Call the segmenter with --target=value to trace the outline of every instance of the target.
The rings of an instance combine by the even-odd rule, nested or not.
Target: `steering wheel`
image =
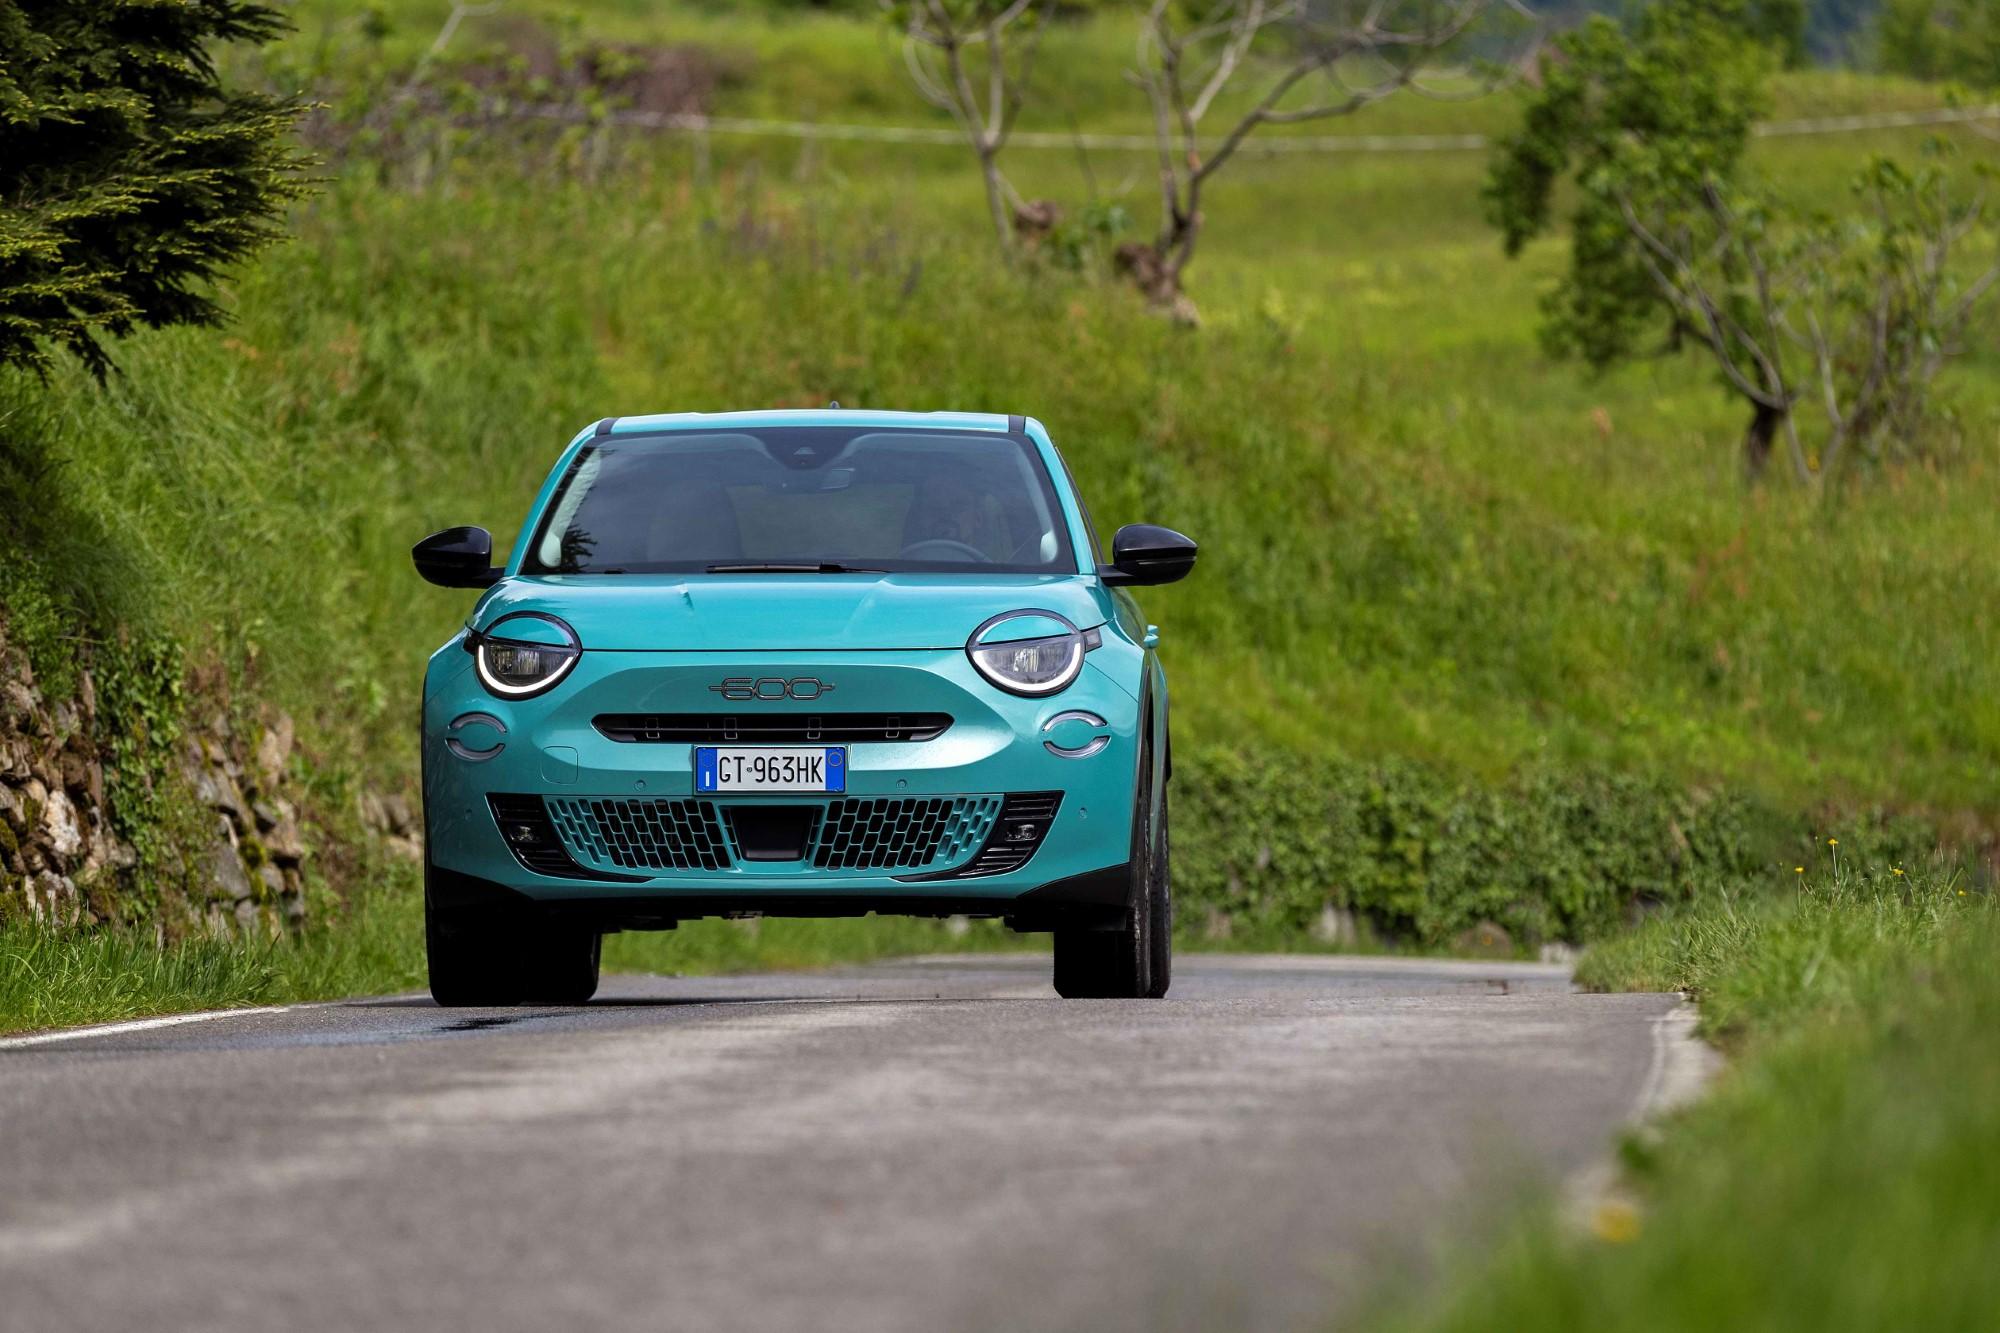
[[[938,551],[953,556],[961,556],[971,563],[992,563],[990,557],[970,544],[952,539],[935,538],[917,541],[906,546],[899,552],[898,559],[925,559],[927,551]]]

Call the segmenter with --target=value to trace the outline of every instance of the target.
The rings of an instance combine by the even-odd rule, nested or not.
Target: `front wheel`
[[[596,931],[563,926],[519,914],[479,908],[440,909],[427,890],[425,898],[426,941],[430,991],[437,1004],[446,1007],[500,1007],[528,1003],[568,1005],[585,1003],[594,994],[599,983],[602,936]]]
[[[526,997],[529,1002],[560,1005],[582,1005],[593,996],[599,985],[602,943],[602,935],[598,931],[556,927],[548,927],[535,939],[526,943]]]
[[[1148,985],[1145,993],[1148,998],[1165,997],[1171,983],[1173,922],[1174,918],[1171,881],[1168,790],[1161,791],[1152,881],[1147,899],[1151,916],[1149,970]]]
[[[1113,928],[1062,927],[1054,935],[1054,988],[1063,998],[1158,998],[1166,995],[1171,979],[1172,905],[1166,829],[1167,804],[1163,790],[1156,819],[1151,798],[1151,759],[1142,766],[1141,789],[1135,802],[1133,852],[1130,864],[1129,906]]]

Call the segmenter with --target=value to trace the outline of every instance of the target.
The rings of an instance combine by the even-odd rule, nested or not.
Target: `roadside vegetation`
[[[291,5],[298,32],[267,48],[226,52],[226,77],[323,103],[303,124],[320,183],[288,213],[289,241],[229,271],[215,293],[227,327],[153,329],[106,345],[117,370],[103,383],[62,355],[48,374],[0,373],[0,500],[12,547],[0,571],[0,613],[50,689],[90,669],[128,736],[165,738],[178,720],[295,716],[315,918],[331,962],[269,964],[245,1000],[410,985],[412,955],[338,943],[344,922],[402,922],[410,868],[342,851],[373,836],[353,814],[365,792],[415,793],[409,710],[424,656],[452,632],[469,599],[418,584],[406,552],[426,531],[482,522],[505,544],[561,441],[606,412],[841,403],[1031,411],[1051,425],[1107,530],[1130,520],[1166,521],[1203,542],[1202,572],[1148,599],[1175,682],[1177,887],[1187,942],[1370,940],[1378,947],[1447,948],[1470,930],[1514,950],[1599,936],[1711,883],[1750,883],[1830,835],[1913,863],[1941,840],[1976,856],[1994,840],[2000,735],[1999,356],[1985,306],[1930,389],[1923,427],[1811,484],[1780,468],[1754,487],[1740,476],[1744,410],[1692,344],[1591,367],[1548,356],[1540,301],[1572,268],[1568,235],[1528,235],[1511,261],[1480,206],[1491,163],[1482,151],[1261,155],[1246,147],[1203,195],[1200,259],[1184,276],[1202,326],[1178,327],[1117,269],[1120,245],[1157,240],[1158,167],[1149,149],[1007,147],[1008,188],[1063,210],[1003,259],[977,160],[961,144],[893,145],[666,132],[617,123],[620,107],[952,129],[908,80],[895,31],[875,15],[520,0],[446,28],[450,3]],[[1152,134],[1147,99],[1117,76],[1134,59],[1130,25],[1107,19],[1048,24],[1015,132]],[[1918,162],[1928,130],[1749,139],[1742,163],[1800,209],[1851,212],[1854,176],[1874,153]],[[1393,94],[1341,124],[1259,125],[1256,140],[1319,132],[1505,135],[1523,125],[1523,93],[1455,101]],[[1940,89],[1895,78],[1806,70],[1767,74],[1769,117],[1938,106]],[[763,927],[798,959],[948,942],[942,927],[882,922]],[[722,925],[649,940],[661,967],[771,961]],[[160,827],[205,827],[170,785],[127,784],[130,806]],[[1937,166],[1964,192],[1997,148],[1973,130]],[[200,868],[165,841],[147,882],[159,890]],[[1225,84],[1209,116],[1233,125],[1263,83]],[[162,890],[118,917],[149,939]],[[568,109],[555,121],[504,116],[494,101]]]
[[[1721,891],[1589,951],[1579,975],[1603,988],[1690,991],[1700,1003],[1703,1030],[1734,1057],[1709,1096],[1624,1146],[1624,1187],[1579,1222],[1552,1209],[1512,1233],[1497,1252],[1463,1264],[1423,1310],[1369,1324],[1393,1329],[1642,1330],[1681,1328],[1857,1330],[1987,1328],[2000,1304],[2000,1275],[1990,1260],[2000,1245],[2000,1165],[1990,1147],[2000,1136],[2000,982],[1992,965],[2000,939],[1993,898],[1952,869],[1854,861],[1838,844],[1788,873],[1792,891]]]
[[[413,875],[384,866],[378,882],[353,894],[339,912],[282,934],[247,940],[196,934],[165,940],[156,931],[131,927],[57,931],[21,920],[0,923],[0,1033],[58,1028],[186,1011],[332,1000],[422,989],[426,981],[420,889]],[[932,923],[897,918],[884,920],[689,922],[671,934],[616,935],[606,940],[605,967],[620,972],[678,975],[822,967],[901,955],[1019,949],[1021,939],[991,923],[971,923],[962,931],[945,930]]]

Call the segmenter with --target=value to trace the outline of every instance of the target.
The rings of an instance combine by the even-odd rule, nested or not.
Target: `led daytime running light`
[[[981,624],[969,638],[965,651],[977,671],[990,683],[1007,692],[1028,697],[1040,697],[1058,693],[1072,684],[1080,673],[1085,653],[1102,641],[1097,631],[1079,631],[1067,618],[1047,610],[1025,609],[1004,613]],[[994,628],[1016,619],[1045,619],[1067,626],[1067,633],[1039,638],[988,643],[982,641]],[[1051,670],[1046,666],[1051,652],[1061,652],[1060,665]]]
[[[524,611],[501,619],[485,633],[474,633],[475,670],[483,686],[497,697],[512,699],[530,698],[554,687],[572,671],[582,652],[574,631],[556,617]],[[569,642],[558,645],[508,639],[502,631],[510,619],[537,619],[555,626]]]

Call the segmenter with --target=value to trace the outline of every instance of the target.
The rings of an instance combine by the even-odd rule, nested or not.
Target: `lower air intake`
[[[982,842],[1002,804],[998,797],[961,797],[957,798],[893,798],[837,800],[829,804],[813,856],[814,866],[823,869],[918,869],[936,864],[954,864]]]
[[[547,807],[555,827],[572,854],[587,867],[653,871],[718,870],[731,864],[714,802],[671,799],[620,799],[548,798]]]

